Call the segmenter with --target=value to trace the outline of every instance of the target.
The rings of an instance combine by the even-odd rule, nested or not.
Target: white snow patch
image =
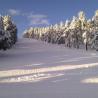
[[[91,53],[92,56],[98,55],[95,53]]]
[[[51,72],[62,71],[75,69],[86,68],[97,66],[98,66],[98,63],[89,63],[91,64],[87,64],[75,65],[64,65],[49,67],[41,68],[29,69],[25,70],[27,69],[20,69],[12,70],[0,71],[0,77],[7,77],[12,76],[25,75],[29,74],[38,73]]]
[[[89,57],[85,56],[87,57],[82,57],[74,58],[70,60],[65,60],[57,62],[54,63],[68,62],[73,62],[82,60],[87,59],[95,58],[98,57],[98,56],[92,55],[94,56],[87,56]]]
[[[91,78],[85,79],[80,82],[84,83],[93,83],[98,84],[98,76],[97,78],[95,77],[96,78]]]
[[[24,66],[37,66],[45,64],[43,63],[33,63],[35,64],[30,64]]]
[[[55,83],[57,82],[60,82],[68,80],[69,79],[58,79],[60,80],[51,81]]]
[[[44,73],[41,74],[29,75],[17,77],[13,78],[2,79],[1,78],[0,83],[14,83],[27,82],[37,82],[50,78],[57,77],[63,75],[63,74],[58,73],[60,74],[42,74]]]

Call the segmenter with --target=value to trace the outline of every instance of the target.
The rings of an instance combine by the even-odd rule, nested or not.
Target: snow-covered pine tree
[[[1,49],[5,50],[12,47],[12,45],[16,43],[17,39],[17,28],[15,24],[13,22],[10,16],[6,15],[7,16],[0,16],[0,51]]]

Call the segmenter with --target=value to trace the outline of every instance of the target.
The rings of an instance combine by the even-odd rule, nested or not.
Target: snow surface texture
[[[73,49],[65,48],[64,46],[60,45],[55,45],[49,44],[35,40],[31,39],[19,39],[18,43],[11,49],[4,52],[0,50],[0,98],[98,98],[98,52],[94,51],[91,50],[87,51],[80,49]]]

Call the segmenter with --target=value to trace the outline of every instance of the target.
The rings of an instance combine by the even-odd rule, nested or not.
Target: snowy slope
[[[60,45],[61,46],[49,44],[39,41],[31,39],[19,39],[19,40],[15,46],[11,49],[4,52],[0,50],[0,98],[98,98],[98,53],[90,50],[86,52],[85,50],[79,49],[80,50],[65,48],[64,46]]]

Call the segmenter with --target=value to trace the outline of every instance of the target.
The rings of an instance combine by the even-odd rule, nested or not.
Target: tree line
[[[61,22],[58,24],[56,24],[44,27],[31,27],[28,29],[24,31],[23,36],[23,37],[28,38],[32,38],[44,41],[49,43],[58,44],[65,44],[66,47],[71,47],[69,48],[73,47],[79,49],[81,47],[85,46],[85,48],[87,51],[89,46],[90,48],[98,50],[98,10],[96,10],[94,15],[91,19],[87,19],[84,12],[82,11],[79,12],[77,16],[73,16],[71,20],[67,20],[63,22]]]

